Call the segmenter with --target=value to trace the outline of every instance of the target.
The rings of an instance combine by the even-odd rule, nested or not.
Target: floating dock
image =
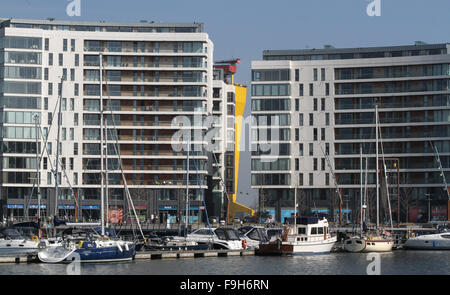
[[[244,256],[255,256],[255,250],[197,250],[187,251],[181,250],[179,251],[141,251],[137,252],[135,256],[135,260],[167,259],[168,258],[176,259],[189,258],[212,257],[221,257]],[[39,262],[36,254],[11,254],[7,255],[0,255],[0,263],[34,263]]]

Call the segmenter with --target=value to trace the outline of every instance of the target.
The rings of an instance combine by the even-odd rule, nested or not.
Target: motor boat
[[[200,243],[190,240],[189,241],[185,240],[176,239],[172,236],[167,236],[163,237],[150,237],[143,245],[141,249],[151,251],[167,251],[190,250],[205,250],[209,248],[209,244]]]
[[[287,218],[288,223],[284,228],[282,235],[274,241],[260,244],[258,251],[258,254],[265,255],[282,255],[286,254],[290,255],[311,254],[323,254],[330,253],[337,240],[337,236],[332,236],[329,231],[329,226],[326,218],[322,217],[299,217],[294,220],[294,218]]]
[[[243,226],[238,229],[238,231],[242,234],[242,238],[246,240],[247,248],[251,250],[258,249],[260,244],[262,243],[266,243],[270,240],[267,234],[266,228],[265,228],[261,226]]]
[[[237,250],[243,249],[244,243],[239,237],[235,230],[231,228],[226,228],[220,227],[218,228],[200,228],[187,235],[186,237],[174,237],[174,240],[183,241],[193,241],[199,244],[211,244],[213,249],[226,249]]]
[[[0,233],[0,254],[29,254],[36,253],[44,246],[36,235],[32,239],[28,239],[21,234],[17,229],[11,228],[5,228]]]
[[[443,233],[423,235],[415,237],[410,238],[404,243],[403,247],[404,249],[421,250],[450,250],[450,232],[445,232]]]

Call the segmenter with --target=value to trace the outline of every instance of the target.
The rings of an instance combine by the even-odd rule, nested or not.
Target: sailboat
[[[376,132],[376,183],[377,205],[377,227],[376,225],[377,230],[375,234],[363,235],[361,228],[361,236],[352,237],[344,241],[344,250],[350,252],[391,252],[394,245],[394,240],[391,238],[389,233],[384,231],[380,235],[379,228],[379,193],[378,158],[378,127],[378,106],[376,103],[375,108]],[[387,177],[386,178],[386,185],[389,208],[390,208],[390,203],[388,190]],[[384,160],[384,154],[383,156],[384,172],[386,177],[386,166]],[[389,209],[390,214],[391,226],[392,228],[392,215]],[[361,179],[362,177],[362,169],[361,171]],[[363,204],[360,208],[363,209]],[[361,224],[362,226],[362,219]],[[367,161],[366,164],[367,167]]]
[[[101,225],[100,229],[96,229],[89,231],[83,231],[76,234],[72,233],[63,240],[63,245],[54,247],[45,248],[38,252],[38,257],[41,262],[48,263],[67,263],[76,260],[82,262],[104,262],[127,261],[134,259],[136,243],[118,239],[113,230],[105,231],[104,196],[104,177],[105,179],[103,164],[104,164],[103,123],[103,83],[102,74],[103,68],[102,64],[103,58],[101,52],[99,56],[100,62],[100,133],[101,167]]]

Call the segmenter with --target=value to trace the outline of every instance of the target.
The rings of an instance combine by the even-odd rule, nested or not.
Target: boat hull
[[[263,255],[307,255],[322,254],[326,254],[330,253],[337,240],[336,237],[334,237],[323,241],[313,242],[299,242],[297,243],[293,242],[277,241],[265,244],[261,244],[258,250],[258,254]]]
[[[63,247],[58,247],[41,250],[38,254],[38,257],[41,262],[50,263],[69,263],[75,261],[79,261],[83,263],[96,262],[110,262],[129,261],[135,258],[135,243],[128,243],[126,248],[123,243],[120,248],[117,245],[92,248],[67,249]]]
[[[354,253],[358,253],[363,252],[366,246],[366,243],[364,238],[356,237],[352,237],[352,238],[345,240],[343,246],[344,251]]]
[[[362,252],[391,252],[394,245],[394,241],[389,239],[385,239],[387,240],[366,240],[365,243],[365,247]]]
[[[38,252],[40,249],[39,247],[40,243],[39,241],[19,240],[4,240],[0,241],[0,254],[29,254]]]
[[[432,235],[426,235],[408,239],[403,246],[404,249],[413,250],[450,250],[450,238],[443,238],[438,234],[434,234]]]

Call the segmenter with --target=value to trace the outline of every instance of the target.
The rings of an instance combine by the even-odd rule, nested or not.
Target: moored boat
[[[431,234],[427,235],[423,235],[411,238],[406,241],[403,246],[404,249],[417,250],[450,250],[450,232],[445,233]]]

